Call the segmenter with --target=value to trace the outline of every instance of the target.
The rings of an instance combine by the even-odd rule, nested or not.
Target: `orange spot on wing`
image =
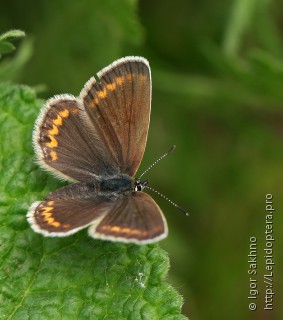
[[[125,81],[125,78],[123,77],[118,77],[116,80],[116,81],[118,84],[119,85],[123,85]]]
[[[109,83],[111,84],[107,84],[106,88],[108,89],[106,90],[114,91],[116,88],[116,84],[114,83]]]
[[[103,91],[98,91],[97,94],[99,98],[104,99],[107,95],[107,90],[105,89],[101,90]]]
[[[40,214],[46,218],[48,218],[52,216],[52,213],[42,212],[44,213]]]
[[[45,217],[44,222],[45,220],[48,224],[52,224],[55,220],[54,218],[50,217]]]
[[[146,231],[142,231],[137,229],[133,229],[125,227],[115,226],[102,226],[102,230],[115,233],[122,234],[120,233],[125,233],[131,235],[142,235],[146,234]]]
[[[52,129],[48,130],[48,133],[51,135],[57,135],[59,132],[58,127],[55,125],[53,125]]]
[[[144,74],[140,74],[140,80],[144,82],[146,80],[146,76]]]
[[[47,224],[52,226],[56,228],[62,225],[61,224],[58,220],[57,222],[53,216],[52,218],[52,212],[54,209],[55,208],[51,206],[54,204],[54,201],[49,201],[48,200],[47,205],[51,205],[46,207],[41,208],[41,216],[45,217],[44,218],[44,220]]]
[[[77,115],[79,113],[79,109],[75,108],[74,108],[70,111],[74,114]]]
[[[51,215],[50,211],[51,211],[55,208],[51,207],[43,207],[42,210],[42,215],[48,214]],[[49,203],[48,201],[47,205]]]
[[[58,227],[62,224],[61,223],[57,221],[56,222],[54,218],[50,217],[51,218],[45,218],[44,221],[45,221],[50,225],[54,227]]]
[[[70,115],[69,110],[65,109],[63,111],[59,112],[59,115],[64,118],[69,117],[69,113]]]
[[[132,81],[133,79],[132,74],[128,74],[127,77],[128,81]]]
[[[91,100],[91,104],[90,104],[92,108],[96,108],[97,105],[99,105],[99,100],[100,99],[96,98],[92,101]]]
[[[50,153],[50,155],[52,159],[52,161],[56,161],[58,158],[57,153],[56,152],[52,150]]]
[[[51,223],[52,226],[56,228],[61,226],[61,223],[57,221],[53,221],[55,222]]]
[[[49,136],[49,137],[51,141],[45,144],[47,147],[53,148],[58,146],[58,142],[53,136]]]
[[[56,119],[53,120],[53,123],[58,126],[61,126],[62,124],[62,118],[59,114]]]

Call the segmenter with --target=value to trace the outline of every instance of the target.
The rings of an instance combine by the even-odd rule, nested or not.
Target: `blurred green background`
[[[160,244],[169,254],[171,261],[169,280],[184,297],[183,313],[193,319],[199,320],[222,319],[283,319],[282,292],[283,283],[282,270],[283,220],[279,210],[283,208],[282,185],[283,127],[283,1],[246,0],[226,1],[146,0],[142,1],[86,0],[81,1],[69,0],[50,1],[14,0],[0,3],[0,33],[16,28],[26,31],[28,37],[19,42],[11,64],[11,55],[2,61],[10,80],[37,88],[39,97],[46,98],[59,93],[69,93],[77,95],[88,78],[116,59],[126,55],[141,55],[148,59],[152,68],[153,94],[151,124],[146,152],[140,173],[172,145],[177,144],[177,150],[148,174],[152,186],[190,211],[190,216],[186,217],[163,199],[153,195],[167,216],[170,236]],[[265,194],[272,194],[275,210],[273,223],[274,229],[274,255],[275,267],[273,281],[275,294],[273,303],[274,311],[264,311],[265,289],[264,276],[265,214]],[[249,238],[257,236],[258,252],[258,273],[256,277],[258,286],[257,311],[249,311],[249,279],[248,270]]]

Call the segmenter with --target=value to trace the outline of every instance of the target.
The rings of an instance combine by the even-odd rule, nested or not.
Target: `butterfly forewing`
[[[90,182],[108,174],[117,173],[117,171],[111,163],[111,159],[106,158],[109,155],[101,152],[100,143],[92,130],[84,124],[80,114],[85,111],[80,108],[78,99],[68,95],[61,95],[47,101],[37,121],[34,133],[34,144],[40,164],[46,169],[64,178],[81,181],[86,181]]]
[[[92,78],[81,92],[81,97],[83,101],[83,105],[87,115],[86,119],[90,126],[95,129],[98,139],[103,142],[115,163],[123,173],[133,176],[136,172],[139,166],[144,153],[147,137],[150,118],[151,90],[151,84],[150,71],[148,63],[144,58],[125,58],[117,61],[113,64],[98,73],[99,82]]]

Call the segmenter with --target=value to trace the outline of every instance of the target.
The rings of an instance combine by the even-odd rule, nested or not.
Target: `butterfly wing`
[[[83,181],[88,182],[99,179],[100,177],[114,174],[118,171],[111,165],[112,161],[109,157],[109,153],[105,152],[105,149],[93,131],[85,125],[81,114],[85,111],[80,108],[80,101],[74,97],[69,95],[60,95],[48,100],[42,110],[36,122],[35,129],[33,135],[33,142],[40,165],[44,168],[58,176],[68,180]]]
[[[122,199],[118,200],[108,213],[102,218],[98,224],[90,225],[89,230],[89,235],[94,238],[106,239],[107,240],[123,242],[129,242],[139,244],[147,244],[159,241],[167,236],[168,233],[167,224],[162,212],[156,203],[148,194],[141,192],[134,192]]]
[[[127,57],[118,60],[98,73],[99,82],[92,78],[87,82],[80,95],[83,102],[83,106],[87,116],[86,119],[90,127],[94,128],[98,138],[107,148],[111,155],[111,158],[122,173],[134,176],[141,162],[145,149],[150,118],[151,98],[151,78],[149,64],[144,58],[138,57]]]
[[[89,182],[122,173],[126,173],[133,176],[141,161],[145,148],[149,124],[151,92],[150,69],[146,60],[138,57],[129,57],[118,60],[98,73],[99,83],[93,77],[87,82],[78,99],[70,95],[60,95],[48,100],[37,119],[33,136],[33,140],[39,162],[44,168],[65,179],[79,181]]]
[[[113,206],[113,202],[108,202],[101,198],[89,200],[79,199],[57,199],[33,203],[29,209],[27,216],[28,221],[35,232],[43,234],[44,236],[55,237],[61,237],[70,235],[90,225],[94,225],[100,222],[102,218],[106,215]]]

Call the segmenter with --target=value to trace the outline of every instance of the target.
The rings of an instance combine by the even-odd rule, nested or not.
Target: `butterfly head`
[[[149,180],[148,179],[144,181],[142,181],[138,178],[135,179],[134,191],[143,191],[144,188],[148,186],[149,182]]]

